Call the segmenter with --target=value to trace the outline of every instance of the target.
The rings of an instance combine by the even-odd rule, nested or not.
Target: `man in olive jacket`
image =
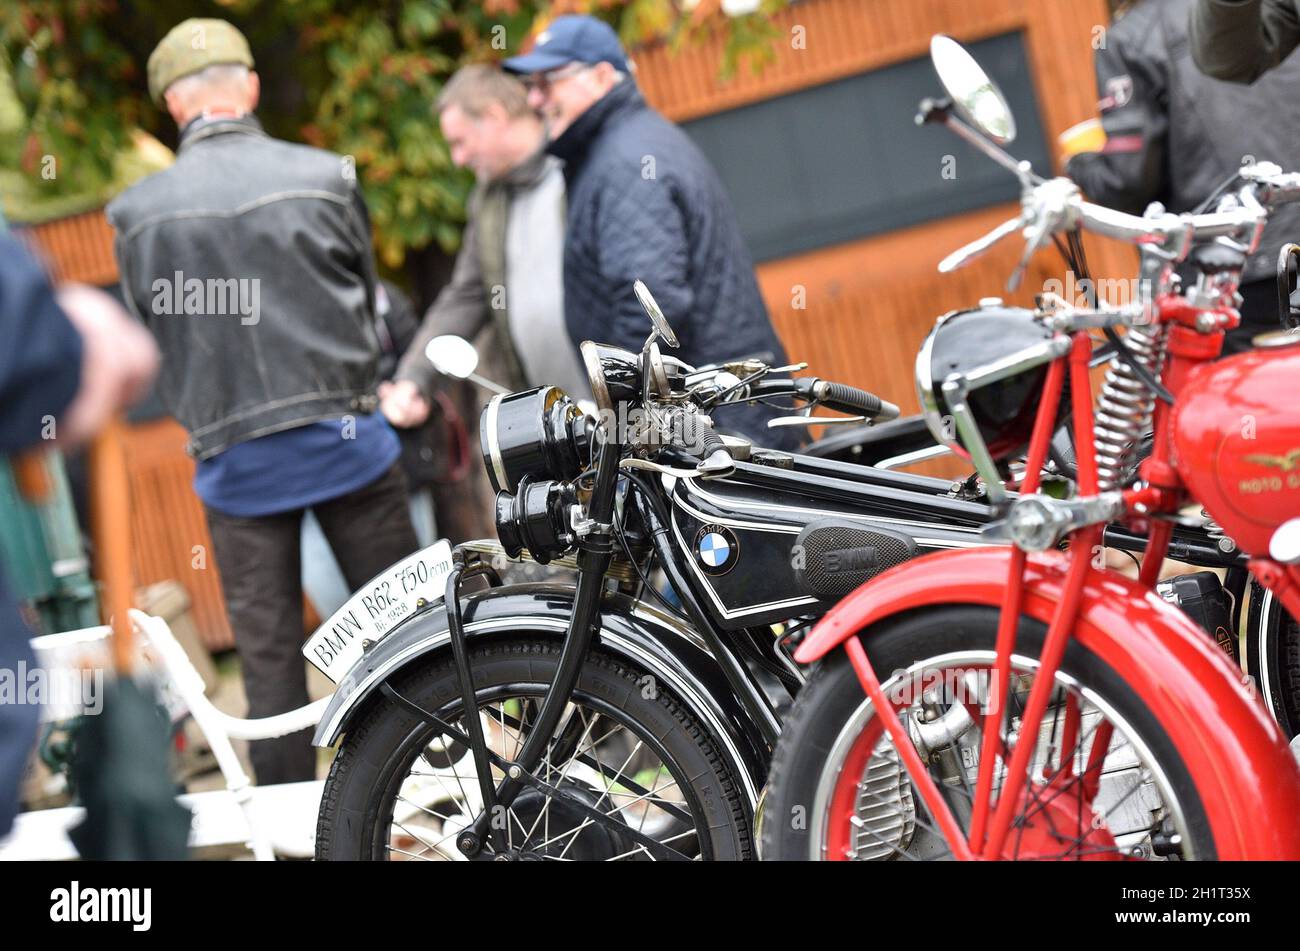
[[[519,80],[488,64],[473,64],[460,69],[445,86],[435,106],[454,164],[474,170],[478,182],[468,204],[468,219],[451,278],[430,307],[391,384],[380,386],[381,408],[394,426],[420,425],[428,415],[437,375],[423,352],[433,336],[452,334],[472,340],[488,327],[491,331],[485,356],[499,366],[500,382],[516,389],[545,384],[558,385],[576,399],[589,394],[578,353],[565,332],[562,269],[565,197],[559,162],[544,151],[543,125],[527,105],[526,92]]]
[[[1212,78],[1242,83],[1251,83],[1286,59],[1300,43],[1300,0],[1197,0],[1191,14],[1190,29],[1192,55],[1199,68]],[[1264,122],[1270,121],[1266,112],[1262,111],[1254,120]],[[1285,170],[1294,170],[1284,163]]]

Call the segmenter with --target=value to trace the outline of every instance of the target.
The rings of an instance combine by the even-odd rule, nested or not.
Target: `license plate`
[[[420,600],[433,604],[443,599],[446,579],[452,570],[452,550],[449,541],[443,540],[389,567],[365,584],[308,639],[302,651],[307,660],[336,684],[363,654],[363,643],[379,641],[414,612]]]

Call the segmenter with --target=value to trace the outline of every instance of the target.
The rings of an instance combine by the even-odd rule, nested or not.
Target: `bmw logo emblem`
[[[730,571],[737,562],[739,553],[739,542],[733,531],[722,525],[704,525],[697,533],[695,539],[695,550],[697,559],[703,571],[710,575],[723,575]]]

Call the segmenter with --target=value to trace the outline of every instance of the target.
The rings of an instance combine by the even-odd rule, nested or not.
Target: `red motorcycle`
[[[828,613],[795,652],[798,662],[820,664],[800,693],[778,741],[761,818],[761,854],[768,859],[1300,859],[1300,772],[1278,727],[1213,640],[1153,591],[1173,528],[1198,503],[1250,557],[1250,570],[1293,616],[1300,617],[1300,336],[1282,331],[1258,338],[1256,351],[1218,361],[1224,331],[1238,324],[1235,295],[1245,257],[1256,245],[1271,206],[1300,199],[1300,177],[1264,163],[1243,168],[1212,212],[1178,216],[1153,206],[1142,218],[1086,203],[1068,180],[1042,180],[997,147],[1014,137],[1014,122],[1002,96],[967,52],[948,37],[935,37],[931,54],[949,99],[924,102],[918,121],[939,121],[1021,177],[1023,214],[941,262],[950,271],[1019,229],[1028,241],[1014,284],[1034,252],[1052,238],[1081,253],[1080,228],[1132,242],[1141,249],[1141,278],[1134,301],[1081,307],[1046,293],[1033,311],[990,303],[941,317],[917,358],[917,389],[934,435],[970,460],[1004,513],[986,534],[1010,545],[941,552],[910,561],[869,581]],[[1077,464],[1076,492],[1067,499],[1041,493],[1039,477],[1053,433],[1064,422],[1072,428]],[[1150,539],[1137,581],[1105,566],[1102,526],[1123,521]],[[1117,349],[1095,405],[1087,361],[1098,329]],[[1008,462],[1029,445],[1020,491],[1007,492]],[[1185,261],[1196,279],[1183,291],[1174,269]],[[1146,432],[1154,431],[1150,455],[1136,463]]]

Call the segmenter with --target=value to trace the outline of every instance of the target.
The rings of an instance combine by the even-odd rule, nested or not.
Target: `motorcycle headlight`
[[[641,363],[638,355],[624,349],[587,340],[579,346],[593,396],[599,410],[614,414],[619,403],[639,402],[642,396]]]
[[[997,304],[945,314],[936,324],[918,354],[915,371],[917,393],[928,428],[936,440],[964,458],[971,459],[970,447],[962,444],[943,385],[954,377],[962,382],[967,405],[990,457],[999,462],[1014,456],[1027,444],[1042,396],[1049,363],[1068,347],[1069,340],[1038,321],[1030,310]],[[1069,411],[1069,400],[1060,400],[1061,422]]]
[[[511,394],[494,396],[484,410],[480,420],[480,448],[494,491],[513,493],[525,475],[535,480],[569,481],[581,473],[589,462],[590,421],[581,411],[575,402],[558,387],[547,386]]]
[[[577,504],[577,495],[573,484],[546,480],[535,482],[525,476],[516,492],[498,492],[495,503],[495,520],[498,537],[507,555],[514,559],[525,549],[537,563],[546,564],[551,558],[566,552],[573,542],[569,524],[569,509]]]

